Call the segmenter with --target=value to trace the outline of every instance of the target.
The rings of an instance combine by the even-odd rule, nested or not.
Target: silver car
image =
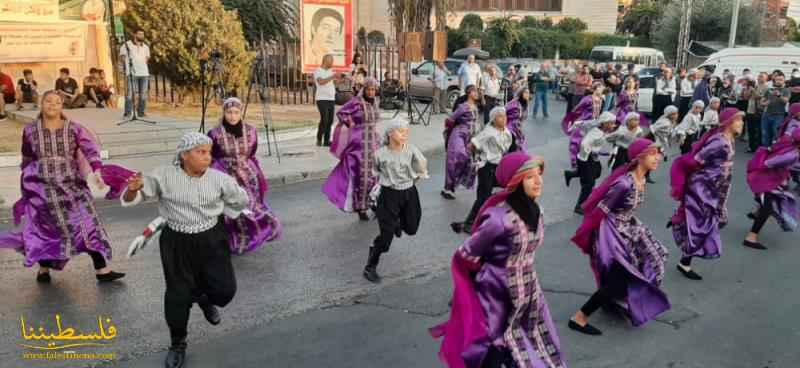
[[[428,101],[432,100],[434,85],[433,80],[434,62],[430,61],[425,61],[412,69],[411,79],[408,91],[409,96],[417,100]],[[458,59],[446,59],[445,64],[448,71],[447,106],[451,107],[460,94],[457,72],[464,60]]]

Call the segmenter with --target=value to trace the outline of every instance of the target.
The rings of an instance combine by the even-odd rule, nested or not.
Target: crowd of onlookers
[[[83,79],[82,89],[80,89],[78,82],[70,76],[70,70],[62,67],[59,71],[59,77],[55,83],[54,90],[62,97],[65,108],[69,109],[86,107],[90,103],[99,108],[103,108],[112,104],[113,86],[107,82],[104,70],[96,68],[91,68],[88,75]],[[24,104],[33,104],[34,109],[38,108],[41,93],[38,84],[34,77],[32,70],[26,68],[23,72],[23,77],[18,80],[15,85],[11,76],[0,71],[0,93],[2,97],[0,101],[0,120],[5,120],[7,116],[7,106],[15,105],[17,110],[24,110]]]

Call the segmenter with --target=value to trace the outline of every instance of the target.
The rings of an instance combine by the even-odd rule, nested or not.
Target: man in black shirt
[[[794,69],[792,73],[791,78],[787,84],[790,89],[790,98],[789,103],[792,104],[800,101],[800,70]]]
[[[33,72],[29,69],[25,69],[23,72],[24,78],[20,79],[17,84],[16,95],[16,104],[18,110],[23,110],[23,103],[33,103],[33,108],[37,110],[39,98],[38,87],[37,83],[33,78]]]
[[[55,90],[62,98],[64,102],[64,108],[68,109],[85,107],[87,100],[86,96],[78,92],[78,85],[75,79],[71,78],[69,75],[70,72],[68,68],[60,68],[60,78],[56,81]]]

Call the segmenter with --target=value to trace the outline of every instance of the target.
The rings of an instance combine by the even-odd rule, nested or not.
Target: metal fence
[[[303,73],[300,52],[302,46],[298,43],[272,44],[265,47],[265,61],[264,79],[269,89],[270,103],[282,105],[314,104],[314,85],[311,74]],[[389,78],[401,80],[405,73],[399,59],[399,50],[396,46],[371,45],[359,47],[355,50],[360,53],[366,67],[368,76],[383,82],[387,72]],[[178,97],[169,80],[163,76],[155,75],[150,77],[149,98],[154,101],[169,103],[175,103]],[[235,91],[229,91],[242,98],[247,98],[248,86],[246,85]],[[251,100],[258,97],[251,95]],[[256,93],[254,88],[251,93]]]

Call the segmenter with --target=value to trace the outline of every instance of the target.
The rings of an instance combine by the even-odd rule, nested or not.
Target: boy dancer
[[[156,197],[159,202],[159,213],[167,223],[160,236],[160,253],[166,282],[165,301],[165,316],[170,330],[171,344],[165,363],[167,368],[178,368],[184,366],[186,346],[187,324],[192,304],[197,302],[209,324],[216,325],[220,323],[220,316],[215,306],[223,307],[231,301],[236,291],[236,281],[230,258],[229,238],[219,217],[223,214],[230,218],[236,218],[246,210],[248,203],[248,193],[239,186],[235,179],[217,170],[210,170],[212,142],[208,136],[192,131],[181,138],[173,165],[159,167],[146,177],[138,173],[129,179],[128,186],[122,198],[122,205],[128,207],[139,203],[144,199]]]

